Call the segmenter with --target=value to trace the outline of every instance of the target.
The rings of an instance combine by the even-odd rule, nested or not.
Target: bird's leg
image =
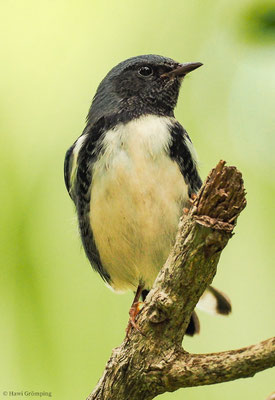
[[[139,301],[143,288],[143,286],[141,285],[139,285],[136,292],[131,306],[129,312],[129,316],[130,316],[128,324],[126,331],[126,337],[129,337],[129,334],[132,327],[139,331],[142,335],[144,335],[143,333],[138,326],[135,321],[135,319],[140,310],[143,303]]]
[[[191,197],[191,198],[190,202],[193,203],[197,198],[197,194],[193,192],[190,197]]]
[[[188,201],[189,202],[188,206],[189,204],[189,207],[184,207],[183,210],[184,214],[188,215],[186,214],[188,214],[190,209],[194,202],[197,198],[197,194],[196,193],[192,193]]]

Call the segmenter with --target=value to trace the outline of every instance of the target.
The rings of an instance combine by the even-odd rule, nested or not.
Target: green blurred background
[[[1,348],[0,399],[4,390],[50,391],[55,400],[85,399],[101,375],[112,348],[120,344],[124,336],[132,294],[116,295],[109,290],[89,265],[81,248],[73,205],[66,192],[63,180],[63,162],[65,151],[81,133],[92,97],[100,81],[115,64],[131,56],[149,53],[165,55],[180,61],[201,61],[205,65],[184,81],[176,113],[189,133],[199,154],[201,175],[204,179],[209,171],[221,158],[243,171],[249,205],[240,217],[236,233],[221,257],[215,285],[229,294],[233,303],[233,315],[227,318],[217,318],[201,314],[201,334],[193,339],[185,338],[184,345],[189,352],[211,352],[232,349],[255,343],[274,335],[274,246],[273,235],[275,185],[274,181],[275,37],[275,8],[273,3],[254,0],[226,0],[124,1],[7,0],[1,2],[1,61],[0,66],[1,88],[1,135],[0,139],[1,185],[1,310],[0,344]],[[249,379],[211,386],[181,390],[159,396],[161,400],[236,399],[264,400],[275,388],[275,370],[267,370]]]

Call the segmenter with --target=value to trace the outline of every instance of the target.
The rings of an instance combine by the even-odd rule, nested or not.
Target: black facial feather
[[[171,79],[162,77],[163,74],[176,68],[179,64],[171,59],[155,55],[145,55],[131,58],[119,64],[109,72],[100,84],[94,98],[87,117],[88,124],[92,124],[102,117],[116,116],[118,122],[125,122],[145,114],[151,114],[165,116],[173,116],[173,110],[176,104],[182,78]],[[148,76],[144,76],[139,72],[143,67],[149,67],[153,73]]]

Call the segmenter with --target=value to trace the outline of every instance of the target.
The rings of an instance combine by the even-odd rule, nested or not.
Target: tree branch
[[[175,244],[164,266],[160,272],[142,310],[138,316],[137,321],[145,336],[134,330],[131,334],[130,340],[125,339],[121,346],[115,349],[96,388],[86,400],[129,400],[149,400],[162,393],[175,390],[182,387],[203,385],[222,382],[252,375],[275,364],[274,355],[274,341],[270,340],[248,348],[216,354],[194,355],[189,354],[182,349],[181,344],[192,313],[201,295],[214,278],[221,252],[231,237],[238,217],[246,204],[244,187],[240,172],[234,167],[226,167],[224,161],[220,161],[216,167],[212,170],[188,213],[181,218]]]
[[[167,386],[167,391],[174,391],[178,388],[196,386],[207,385],[235,380],[241,378],[252,377],[258,372],[262,371],[275,365],[275,338],[271,338],[258,344],[242,348],[241,349],[209,354],[188,354],[181,352],[176,360],[168,366],[165,378]]]

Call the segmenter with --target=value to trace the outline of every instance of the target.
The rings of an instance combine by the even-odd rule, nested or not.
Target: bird
[[[158,55],[148,54],[129,58],[112,68],[98,86],[87,116],[85,129],[66,153],[64,165],[64,177],[67,190],[75,205],[81,239],[88,260],[110,288],[117,292],[134,291],[135,295],[129,312],[130,316],[129,325],[139,330],[135,320],[139,308],[140,298],[144,301],[168,255],[175,241],[178,225],[183,209],[190,206],[190,199],[197,194],[202,184],[198,169],[197,155],[189,135],[175,117],[174,110],[177,103],[181,85],[186,75],[204,65],[199,62],[190,62],[180,63],[170,58]],[[196,306],[213,314],[229,314],[231,310],[230,299],[222,292],[209,285]],[[201,330],[197,314],[194,310],[185,334],[192,336]]]

